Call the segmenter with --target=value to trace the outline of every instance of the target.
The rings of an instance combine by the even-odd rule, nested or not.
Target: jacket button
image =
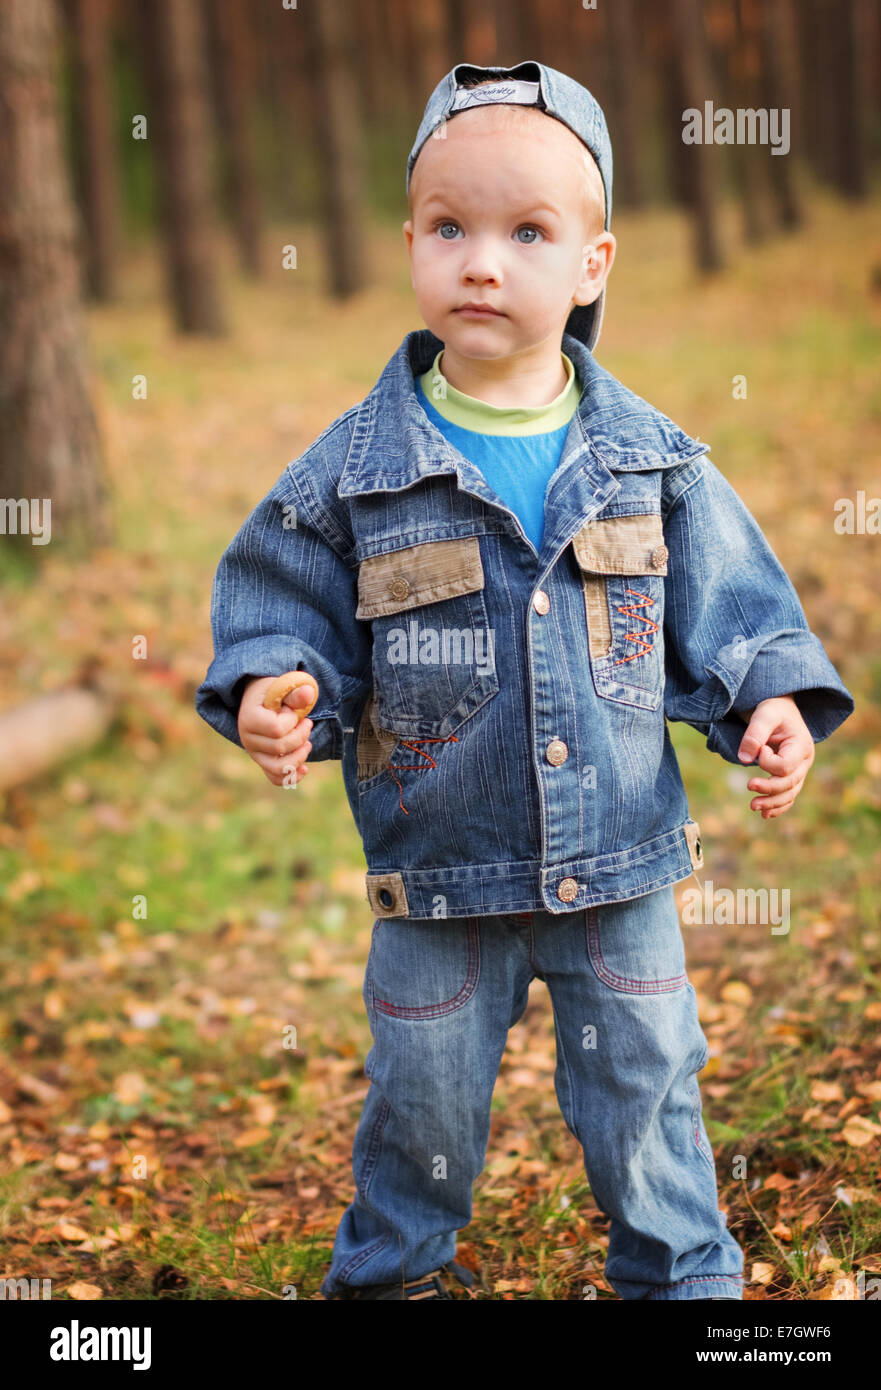
[[[669,553],[668,548],[662,544],[653,549],[651,557],[651,562],[654,568],[660,569],[666,563]]]
[[[565,762],[568,757],[568,748],[564,741],[557,739],[553,739],[548,745],[546,751],[546,758],[552,765],[557,766]]]
[[[576,880],[570,877],[562,880],[557,890],[557,895],[560,900],[566,902],[572,901],[578,895],[578,886]]]
[[[408,596],[411,590],[410,582],[405,578],[401,577],[395,579],[389,586],[389,592],[392,597],[396,599],[402,599]]]
[[[533,606],[535,611],[540,614],[545,614],[549,611],[550,605],[550,599],[547,593],[542,590],[538,590],[533,599]]]

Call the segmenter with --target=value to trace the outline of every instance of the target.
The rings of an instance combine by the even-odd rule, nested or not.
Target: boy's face
[[[411,180],[413,216],[402,226],[409,250],[412,282],[425,324],[456,357],[488,360],[531,355],[536,348],[559,352],[565,323],[573,304],[591,304],[600,294],[614,259],[615,238],[600,227],[593,236],[586,218],[585,172],[580,141],[561,122],[532,112],[528,123],[502,124],[492,106],[461,112],[445,124],[445,138],[429,138],[421,149]],[[497,314],[467,312],[462,308],[468,301],[489,304]]]

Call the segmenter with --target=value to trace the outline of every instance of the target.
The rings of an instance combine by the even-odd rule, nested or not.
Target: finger
[[[269,775],[274,779],[282,780],[286,774],[303,764],[311,751],[311,743],[306,743],[302,748],[281,757],[267,755],[262,753],[252,754],[255,762]]]
[[[764,809],[760,807],[753,808],[761,811],[762,819],[772,819],[786,813],[793,803],[791,802],[778,808]]]
[[[299,717],[295,711],[284,708],[277,713],[267,709],[260,704],[250,706],[243,714],[242,721],[245,730],[254,735],[271,739],[284,736],[291,732],[299,723]]]
[[[795,797],[790,793],[784,793],[776,797],[763,797],[754,799],[750,804],[750,810],[769,811],[787,807],[794,804]]]
[[[306,741],[312,728],[312,722],[306,720],[283,738],[273,738],[257,735],[246,734],[247,740],[245,746],[249,752],[258,752],[271,756],[281,756],[299,747]]]
[[[794,772],[785,777],[752,778],[747,784],[748,790],[759,791],[765,794],[774,794],[789,790],[804,781],[804,773]]]
[[[291,690],[282,702],[283,707],[287,706],[295,710],[304,705],[313,703],[313,689],[310,685],[302,684]]]

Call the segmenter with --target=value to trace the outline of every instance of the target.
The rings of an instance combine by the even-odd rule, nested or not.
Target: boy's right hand
[[[304,684],[289,693],[279,713],[263,707],[263,701],[266,691],[276,677],[253,678],[244,688],[238,716],[238,730],[242,745],[275,786],[292,785],[296,785],[309,770],[305,761],[313,745],[307,741],[313,726],[311,719],[300,720],[295,711],[310,702],[311,690]]]

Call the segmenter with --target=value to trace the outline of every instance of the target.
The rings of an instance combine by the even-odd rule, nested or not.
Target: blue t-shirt
[[[541,548],[544,525],[544,504],[547,485],[559,463],[572,416],[577,408],[580,391],[570,360],[563,354],[569,378],[563,392],[546,406],[525,408],[495,407],[456,391],[443,378],[437,366],[440,352],[432,369],[416,381],[417,395],[428,417],[450,443],[479,468],[490,487],[519,519],[525,533],[538,552]],[[424,388],[427,382],[443,380],[446,397],[435,402],[429,399]],[[447,417],[438,406],[461,419],[466,418],[490,426],[492,432],[467,427]],[[543,419],[559,420],[565,416],[565,420],[555,428],[541,431]]]

